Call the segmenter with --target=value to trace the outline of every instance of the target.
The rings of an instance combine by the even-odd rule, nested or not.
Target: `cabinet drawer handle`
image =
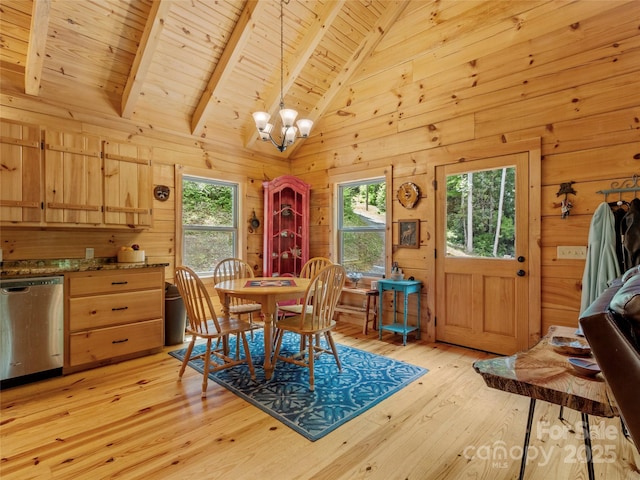
[[[128,338],[124,338],[126,339],[116,340],[112,341],[112,344],[123,343],[128,342]]]
[[[128,284],[128,281],[120,281],[118,282],[113,282],[110,284],[115,285],[124,285]]]
[[[112,308],[112,311],[127,310],[128,308],[128,306],[123,306],[125,307],[116,307]]]

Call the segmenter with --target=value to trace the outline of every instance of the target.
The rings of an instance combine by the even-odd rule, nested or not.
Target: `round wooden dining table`
[[[303,278],[279,277],[256,277],[252,278],[230,279],[214,285],[222,304],[223,313],[224,317],[229,317],[229,307],[230,299],[234,297],[245,299],[261,304],[264,318],[264,364],[265,378],[270,379],[273,373],[272,353],[274,324],[274,317],[277,307],[277,301],[291,300],[303,297],[311,279]]]

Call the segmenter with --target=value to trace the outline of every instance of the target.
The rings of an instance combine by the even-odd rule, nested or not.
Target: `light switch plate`
[[[557,246],[557,259],[586,259],[587,251],[587,246]]]
[[[93,259],[94,257],[94,248],[86,248],[85,251],[85,259]]]

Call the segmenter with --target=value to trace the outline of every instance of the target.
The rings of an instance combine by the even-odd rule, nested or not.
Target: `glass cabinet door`
[[[298,178],[291,176],[281,176],[269,182],[263,182],[265,201],[264,261],[263,268],[265,276],[299,276],[302,267],[309,258],[309,240],[308,236],[309,216],[309,194],[310,186]]]

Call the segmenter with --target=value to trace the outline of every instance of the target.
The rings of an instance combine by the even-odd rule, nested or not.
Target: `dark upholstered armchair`
[[[580,318],[580,324],[609,387],[614,396],[622,417],[636,446],[640,451],[640,268],[634,267],[604,292],[584,311]]]

